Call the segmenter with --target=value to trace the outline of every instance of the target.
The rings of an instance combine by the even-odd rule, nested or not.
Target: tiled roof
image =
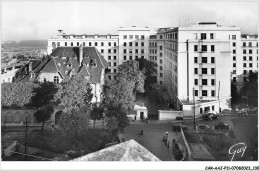
[[[42,73],[54,73],[58,72],[63,78],[69,78],[72,71],[76,74],[87,75],[85,76],[90,76],[89,82],[94,83],[99,83],[101,79],[102,68],[104,69],[108,67],[108,64],[101,54],[98,51],[95,47],[83,47],[83,58],[81,64],[79,62],[79,47],[58,47],[48,56],[47,56],[37,63],[33,63],[32,71],[35,73],[35,79]],[[28,73],[29,64],[20,70],[15,78],[15,82],[18,82],[22,80],[29,81],[29,79],[25,79],[31,74]]]
[[[160,159],[159,159],[149,151],[134,140],[130,140],[125,142],[109,147],[93,153],[88,154],[84,156],[71,160],[72,161],[160,161]]]

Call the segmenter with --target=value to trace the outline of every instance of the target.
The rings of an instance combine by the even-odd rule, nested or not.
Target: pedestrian
[[[148,117],[146,117],[145,120],[146,120],[146,124],[148,124]]]
[[[134,117],[135,121],[136,119],[136,114]]]

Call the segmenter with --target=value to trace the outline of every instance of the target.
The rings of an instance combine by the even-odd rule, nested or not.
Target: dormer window
[[[34,79],[35,77],[35,73],[33,72],[31,72],[31,79]]]
[[[95,62],[93,65],[93,68],[96,68],[97,66],[97,64]]]
[[[72,67],[72,65],[70,64],[68,64],[67,67]]]

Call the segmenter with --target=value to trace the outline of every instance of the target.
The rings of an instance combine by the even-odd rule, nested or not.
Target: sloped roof
[[[130,140],[125,142],[109,147],[93,153],[88,154],[84,156],[71,160],[72,161],[160,161],[160,159],[159,159],[149,151],[134,140]]]
[[[32,70],[35,74],[37,78],[40,73],[54,73],[58,72],[63,78],[69,78],[72,70],[75,74],[79,74],[83,75],[90,76],[89,82],[94,83],[99,83],[101,79],[102,69],[108,68],[108,64],[102,55],[98,51],[95,47],[83,47],[83,59],[81,65],[79,62],[79,47],[58,47],[48,56],[44,58],[38,63],[36,67],[33,66]],[[24,78],[30,78],[28,71],[29,66],[25,66],[20,72],[18,70],[17,76],[14,80],[18,82],[24,79],[25,82],[30,80]]]

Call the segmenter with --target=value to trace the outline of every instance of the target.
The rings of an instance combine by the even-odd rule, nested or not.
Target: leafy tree
[[[21,83],[5,83],[1,84],[1,103],[2,107],[23,107],[27,106],[30,102],[34,94],[33,95],[33,90],[38,87],[39,87],[39,85],[31,82],[27,82],[23,83],[19,82]]]
[[[147,78],[147,76],[151,76],[152,74],[156,74],[157,72],[157,65],[158,67],[157,63],[156,63],[152,61],[150,61],[144,58],[138,58],[137,60],[139,63],[139,70],[144,72],[144,74]]]
[[[241,88],[240,93],[241,97],[243,97],[247,98],[248,102],[249,105],[256,106],[257,108],[258,104],[258,72],[253,72],[249,74],[248,78],[248,82],[244,83],[244,86]]]
[[[95,126],[96,120],[101,120],[104,112],[104,109],[101,107],[96,107],[92,109],[90,113],[90,120],[91,118],[94,122],[94,128]]]
[[[81,108],[87,105],[91,102],[93,95],[91,91],[92,91],[92,88],[87,79],[84,78],[86,77],[80,76],[76,76],[71,80],[67,81],[61,84],[57,93],[55,97],[55,100],[60,106],[65,107],[75,106],[79,108]]]
[[[33,107],[37,107],[37,108],[45,106],[49,104],[55,103],[54,102],[54,98],[58,90],[59,85],[56,84],[52,82],[42,82],[39,87],[34,88],[33,92],[34,96],[32,96],[30,105]]]
[[[44,125],[45,121],[49,120],[51,116],[54,111],[54,110],[53,106],[49,105],[42,107],[37,110],[34,114],[34,116],[37,122],[40,122],[38,123],[42,122],[42,126],[41,130],[43,131],[44,129]]]
[[[125,62],[120,65],[119,64],[118,70],[117,77],[116,75],[117,81],[119,81],[120,83],[121,80],[124,81],[123,78],[127,82],[133,86],[134,86],[134,92],[144,92],[144,86],[145,76],[143,72],[139,70],[139,62],[135,60],[130,60]]]
[[[64,135],[73,136],[77,137],[82,135],[88,130],[89,120],[89,111],[87,108],[83,109],[82,108],[80,109],[77,107],[73,106],[71,107],[65,108],[65,109],[59,120],[58,125],[60,126],[61,130]]]

